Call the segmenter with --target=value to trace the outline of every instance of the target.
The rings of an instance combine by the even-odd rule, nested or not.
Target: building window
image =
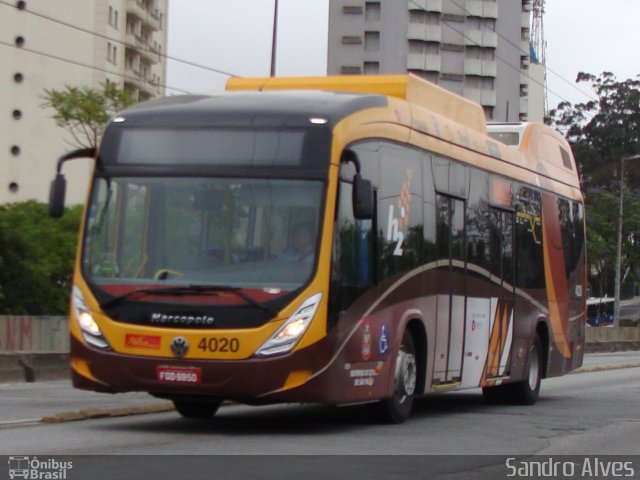
[[[381,2],[365,2],[365,21],[380,21],[381,17]]]
[[[466,22],[467,18],[463,15],[446,13],[442,14],[442,20],[446,21],[462,23]]]
[[[361,67],[355,66],[342,66],[341,69],[341,74],[352,74],[356,75],[362,73],[362,71]]]
[[[379,62],[364,62],[364,69],[363,71],[365,75],[372,75],[379,74],[380,72],[380,66]]]
[[[450,73],[442,73],[440,77],[443,80],[453,81],[457,81],[462,82],[464,79],[464,75],[460,74]]]
[[[363,13],[363,8],[360,6],[344,6],[343,9],[343,14],[347,14],[348,15],[353,14],[357,14],[359,15]]]
[[[465,49],[464,45],[453,44],[449,43],[442,43],[441,45],[441,49],[446,51],[463,52]]]
[[[119,17],[119,11],[110,6],[109,9],[109,19],[108,21],[109,25],[116,29],[118,29]]]
[[[347,45],[355,45],[362,44],[362,40],[360,36],[343,36],[342,39],[342,44]]]
[[[117,64],[117,47],[110,42],[108,42],[107,47],[107,59],[110,63],[115,64]]]
[[[379,51],[380,47],[380,32],[368,31],[370,32],[365,32],[365,51],[374,52]]]

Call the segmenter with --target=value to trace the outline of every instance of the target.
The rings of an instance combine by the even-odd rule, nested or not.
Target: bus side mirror
[[[371,181],[362,178],[360,174],[355,174],[353,182],[353,199],[352,197],[354,218],[358,220],[369,220],[373,219],[374,211],[374,200],[373,189]]]
[[[49,206],[48,208],[49,216],[53,218],[61,218],[64,212],[64,206],[66,191],[66,180],[63,174],[58,173],[51,183],[49,199]]]
[[[95,158],[97,152],[96,148],[84,148],[75,150],[63,155],[58,159],[57,164],[56,175],[51,184],[50,190],[48,211],[50,216],[54,218],[60,218],[64,212],[64,206],[66,191],[66,178],[60,173],[64,163],[69,160],[86,157],[91,158]]]

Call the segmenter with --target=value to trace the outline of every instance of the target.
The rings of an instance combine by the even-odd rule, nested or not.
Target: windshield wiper
[[[209,285],[201,285],[194,284],[186,286],[150,288],[139,288],[108,300],[99,305],[104,310],[111,308],[118,305],[136,295],[154,295],[177,296],[200,295],[209,295],[214,293],[227,292],[231,292],[235,294],[246,302],[264,311],[273,317],[276,313],[243,291],[238,287]]]

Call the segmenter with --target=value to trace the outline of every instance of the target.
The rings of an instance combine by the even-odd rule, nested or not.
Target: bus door
[[[503,377],[509,375],[509,364],[513,330],[513,317],[515,297],[514,274],[515,269],[514,254],[514,212],[495,208],[490,208],[490,268],[494,284],[498,287],[495,294],[491,296],[490,329],[488,351],[484,379]]]
[[[466,311],[465,305],[466,293],[465,227],[465,200],[438,194],[436,200],[436,241],[439,283],[437,299],[435,360],[434,365],[434,385],[456,383],[461,381],[462,373]]]

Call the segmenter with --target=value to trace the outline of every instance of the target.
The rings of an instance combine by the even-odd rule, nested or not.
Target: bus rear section
[[[511,147],[488,138],[481,108],[412,76],[395,77],[244,80],[230,86],[239,91],[211,97],[178,97],[153,101],[127,109],[110,122],[95,158],[96,165],[81,232],[71,302],[71,363],[75,387],[109,393],[141,391],[172,400],[180,414],[191,418],[213,416],[223,399],[248,403],[315,402],[333,405],[376,402],[385,420],[398,423],[409,417],[414,397],[433,392],[482,387],[487,398],[507,398],[523,403],[535,403],[542,378],[565,373],[582,363],[584,264],[582,198],[570,179],[558,186],[543,164],[525,168],[528,149]],[[572,243],[577,251],[562,247]]]

